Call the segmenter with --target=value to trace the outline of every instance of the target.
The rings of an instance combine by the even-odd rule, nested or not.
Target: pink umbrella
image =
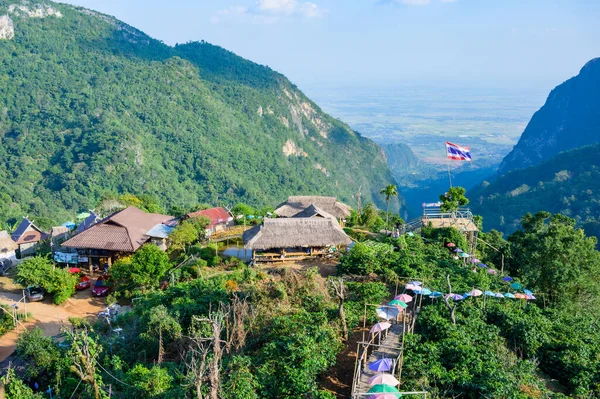
[[[474,289],[470,292],[471,296],[478,297],[476,296],[480,296],[484,293],[482,291],[477,289]]]
[[[476,258],[474,258],[469,262],[474,263],[479,263],[482,261]]]
[[[517,293],[513,295],[516,297],[514,298],[521,299],[527,299],[527,295],[522,293]]]
[[[411,283],[405,285],[405,289],[410,290],[420,289],[420,287],[413,284],[409,284]]]
[[[530,300],[534,300],[537,298],[533,295],[526,295],[526,299]]]
[[[406,294],[402,294],[397,296],[393,299],[402,301],[405,303],[410,303],[413,299],[410,295]]]
[[[396,386],[399,385],[399,381],[392,375],[391,374],[381,373],[383,374],[378,374],[372,377],[368,380],[368,384],[371,386],[378,384],[383,384],[392,386]]]
[[[368,397],[368,399],[397,399],[400,397],[398,393],[378,393]]]
[[[497,273],[497,271],[493,269],[488,269],[488,273],[494,275],[498,274]]]
[[[380,322],[376,324],[370,329],[370,333],[374,333],[383,331],[388,329],[391,327],[391,323],[387,322]]]

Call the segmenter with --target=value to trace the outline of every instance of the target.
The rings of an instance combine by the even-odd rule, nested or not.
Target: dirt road
[[[78,292],[64,304],[60,306],[53,305],[49,299],[39,302],[28,303],[19,306],[20,310],[30,313],[32,317],[24,326],[29,329],[38,326],[44,330],[45,335],[52,336],[59,334],[61,325],[67,323],[69,317],[92,318],[96,317],[97,313],[106,308],[105,298],[92,298],[89,289]],[[23,326],[0,337],[0,363],[11,355],[14,350],[17,338],[24,331]],[[21,298],[22,296],[13,292],[0,291],[0,302],[10,306]]]

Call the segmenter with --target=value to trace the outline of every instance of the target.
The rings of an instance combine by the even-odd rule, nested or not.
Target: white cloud
[[[400,3],[408,5],[426,5],[430,4],[431,1],[429,0],[400,0]]]
[[[234,6],[216,12],[211,19],[211,23],[219,23],[228,20],[242,21],[263,24],[273,23],[285,18],[300,18],[309,19],[318,18],[324,16],[327,12],[316,4],[311,2],[304,2],[296,0],[258,0],[255,5],[250,7],[242,6]]]

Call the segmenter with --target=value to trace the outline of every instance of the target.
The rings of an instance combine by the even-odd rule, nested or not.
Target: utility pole
[[[362,185],[360,185],[358,190],[356,194],[357,195],[358,211],[358,216],[360,220],[361,212],[361,193]]]

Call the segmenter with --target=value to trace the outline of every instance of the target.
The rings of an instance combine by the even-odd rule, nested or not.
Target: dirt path
[[[89,289],[75,293],[77,294],[66,302],[66,303],[60,306],[53,305],[50,300],[47,299],[41,302],[25,303],[24,307],[21,303],[20,309],[31,314],[32,318],[24,326],[29,329],[37,326],[44,330],[45,335],[52,336],[59,334],[61,325],[68,322],[68,317],[92,318],[96,316],[99,311],[103,310],[106,306],[104,298],[92,298]],[[18,336],[23,332],[23,327],[19,326],[19,328],[8,333],[0,337],[0,363],[11,355],[14,350]],[[21,295],[10,292],[0,291],[0,302],[10,306],[21,298]]]

